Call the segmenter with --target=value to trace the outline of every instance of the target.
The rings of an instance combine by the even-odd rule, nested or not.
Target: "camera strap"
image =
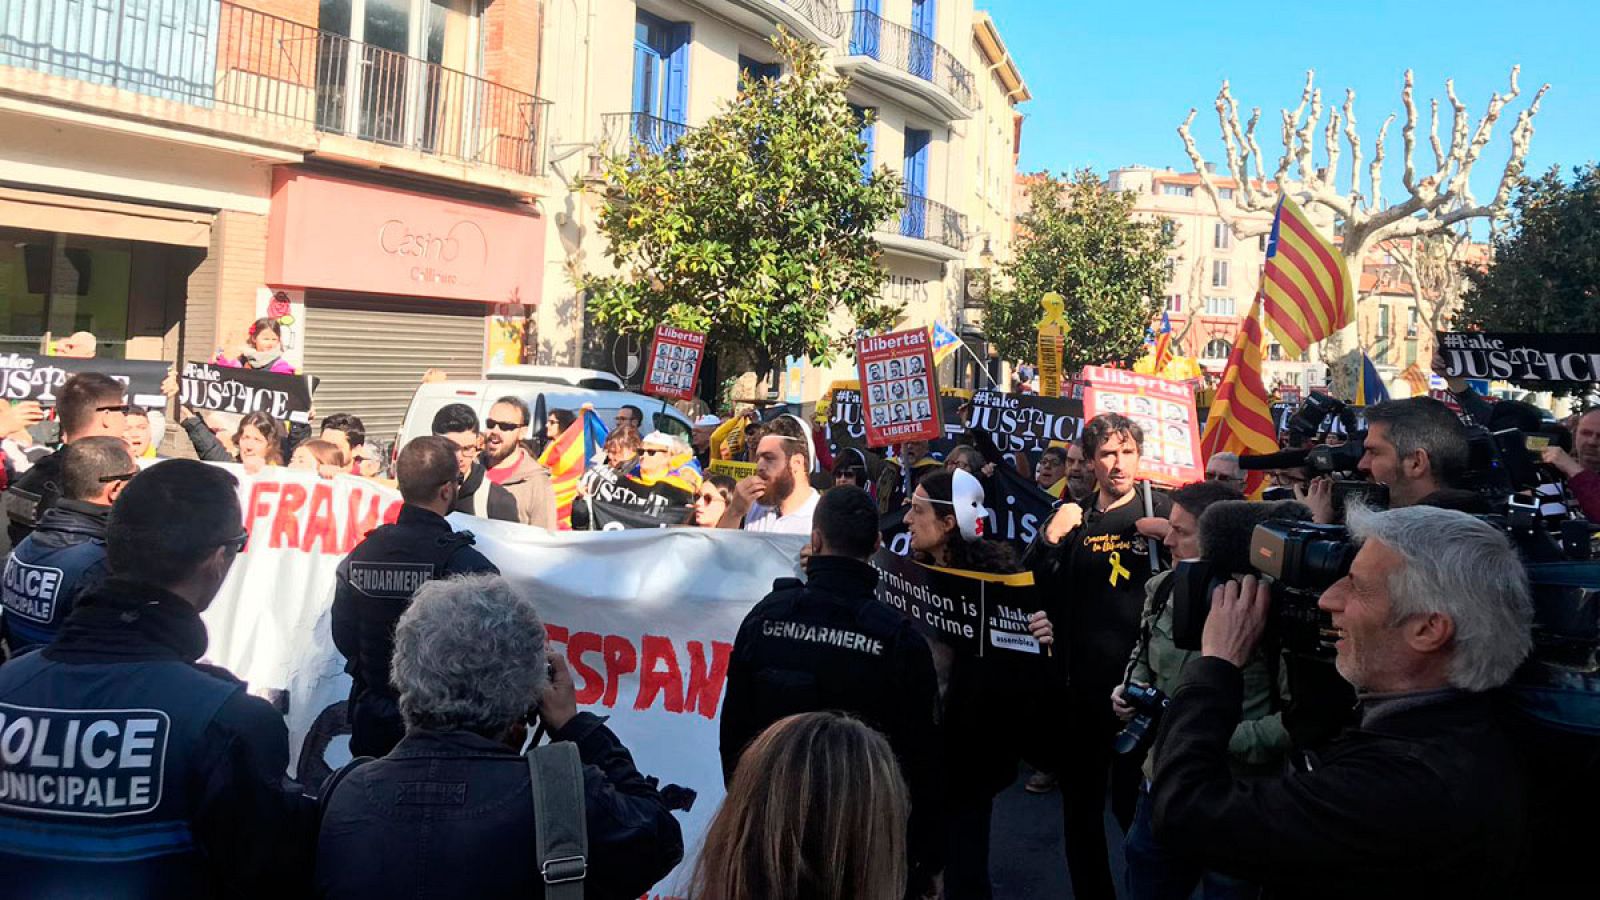
[[[576,745],[569,740],[533,747],[527,754],[536,833],[536,864],[545,882],[544,895],[549,900],[582,900],[587,869],[588,843],[582,762]]]
[[[1157,588],[1151,599],[1150,607],[1146,615],[1141,616],[1139,640],[1133,653],[1130,657],[1124,673],[1124,684],[1129,683],[1133,672],[1139,662],[1143,659],[1148,665],[1148,652],[1153,633],[1153,624],[1164,612],[1175,590],[1174,578],[1169,574]]]

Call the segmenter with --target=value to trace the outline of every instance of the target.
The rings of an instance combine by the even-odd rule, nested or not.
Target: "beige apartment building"
[[[241,344],[250,321],[269,314],[283,325],[288,359],[319,377],[318,411],[357,413],[377,440],[391,438],[420,375],[432,365],[460,377],[478,377],[492,360],[520,361],[519,331],[540,290],[546,216],[538,207],[554,193],[544,165],[546,102],[538,96],[542,0],[6,0],[0,14],[0,351],[41,352],[57,337],[82,329],[96,333],[103,357],[202,361]]]
[[[887,166],[905,178],[904,206],[878,231],[889,296],[906,304],[902,327],[927,326],[937,320],[957,329],[972,324],[963,319],[968,269],[989,265],[1010,251],[1010,190],[1021,123],[1015,106],[1029,98],[1027,89],[992,20],[965,0],[572,0],[548,5],[544,36],[545,91],[552,103],[550,169],[553,180],[572,189],[549,199],[552,226],[547,233],[538,321],[537,361],[572,362],[626,373],[641,358],[637,342],[608,333],[586,316],[574,276],[606,266],[604,237],[596,229],[601,200],[596,186],[602,155],[626,152],[636,144],[657,153],[726,108],[736,96],[740,73],[782,75],[768,40],[779,27],[828,49],[834,68],[851,78],[850,102],[875,113],[875,122],[863,131],[873,167]],[[854,376],[848,357],[827,370],[793,359],[768,390],[795,402],[814,400],[834,378]]]
[[[1230,216],[1250,230],[1258,227],[1262,234],[1239,239],[1217,214],[1213,201],[1200,186],[1199,174],[1134,166],[1113,170],[1109,175],[1110,188],[1134,193],[1136,216],[1170,221],[1176,243],[1167,261],[1168,282],[1163,309],[1170,320],[1179,354],[1196,358],[1207,373],[1222,374],[1242,320],[1258,290],[1272,214],[1230,209]],[[1291,360],[1269,333],[1263,376],[1269,388],[1278,385],[1305,390],[1325,383],[1325,367],[1314,359],[1315,349],[1306,360]],[[1238,184],[1231,179],[1213,175],[1222,203],[1230,204]]]

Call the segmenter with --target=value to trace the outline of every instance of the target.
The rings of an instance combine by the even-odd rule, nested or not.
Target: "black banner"
[[[997,448],[1004,454],[1026,453],[1033,462],[1051,442],[1076,440],[1083,426],[1084,414],[1082,400],[1022,394],[1009,394],[992,391],[979,391],[974,394],[967,411],[966,430],[987,432],[992,438]]]
[[[1027,617],[1041,607],[1035,593],[1032,572],[1002,576],[925,566],[882,549],[871,562],[879,570],[878,599],[905,614],[932,635],[962,653],[983,657],[990,648],[1038,655],[1043,650],[1028,632]]]
[[[113,378],[128,386],[128,403],[145,407],[162,407],[166,401],[160,389],[169,369],[169,363],[160,361],[121,360],[100,358],[84,359],[0,352],[0,399],[11,401],[37,401],[44,407],[53,407],[59,387],[72,375],[85,372],[96,372]]]
[[[1021,475],[1007,463],[996,464],[994,475],[981,478],[985,489],[985,505],[989,512],[984,532],[989,538],[1003,540],[1012,544],[1019,555],[1030,545],[1054,510],[1055,498]],[[909,506],[903,506],[880,517],[880,529],[884,547],[898,556],[910,555],[910,536],[903,519]]]
[[[588,495],[578,497],[574,502],[588,504],[590,530],[618,530],[638,528],[658,528],[684,524],[688,518],[692,496],[689,492],[661,482],[649,486],[628,477],[618,477],[606,470],[593,470],[584,477]]]
[[[1447,378],[1489,379],[1506,381],[1536,390],[1600,383],[1600,334],[1548,334],[1436,332],[1437,346],[1433,369],[1436,373]]]
[[[243,415],[257,411],[264,412],[278,420],[304,424],[308,422],[316,379],[308,375],[292,375],[240,368],[224,367],[206,363],[189,362],[184,364],[180,379],[180,402],[193,410],[209,410]]]

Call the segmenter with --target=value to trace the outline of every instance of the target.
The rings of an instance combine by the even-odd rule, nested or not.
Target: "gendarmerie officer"
[[[290,758],[284,718],[226,670],[196,663],[207,649],[207,632],[199,614],[209,606],[246,540],[235,479],[224,470],[188,459],[157,463],[130,481],[113,507],[107,529],[107,554],[114,577],[78,599],[63,629],[51,644],[0,666],[0,709],[4,738],[0,805],[0,895],[33,898],[273,898],[306,895],[316,807],[283,779]]]
[[[471,532],[455,532],[444,518],[453,508],[458,488],[455,446],[443,437],[425,436],[414,439],[402,449],[395,468],[404,504],[395,523],[374,529],[338,566],[336,592],[332,610],[333,641],[347,660],[346,670],[353,678],[350,698],[351,752],[358,756],[384,756],[404,735],[404,727],[389,677],[395,625],[418,587],[430,580],[461,574],[498,573],[498,569],[474,548]]]
[[[107,574],[105,542],[106,526],[114,499],[138,471],[124,439],[98,435],[74,441],[60,451],[62,497],[43,514],[36,529],[17,546],[6,561],[0,595],[5,617],[0,620],[0,631],[12,656],[48,643],[56,635],[67,618],[77,595],[98,586]]]
[[[914,889],[938,871],[939,773],[936,716],[938,689],[931,648],[906,617],[876,599],[878,572],[868,561],[879,546],[878,507],[864,490],[842,485],[822,494],[814,512],[807,582],[785,578],[748,614],[736,638],[721,717],[721,752],[725,779],[730,781],[743,749],[768,726],[787,716],[803,712],[831,710],[851,713],[884,733],[898,757],[912,794],[911,866]]]

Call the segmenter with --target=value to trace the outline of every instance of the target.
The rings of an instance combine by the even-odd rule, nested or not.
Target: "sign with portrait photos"
[[[1199,430],[1193,389],[1186,383],[1151,377],[1126,370],[1086,366],[1081,377],[1089,384],[1083,401],[1087,418],[1109,413],[1126,416],[1142,431],[1141,475],[1158,484],[1181,485],[1204,479],[1199,451]]]
[[[868,447],[878,447],[918,440],[933,441],[942,436],[937,386],[935,381],[931,338],[927,327],[866,337],[857,341],[856,354]]]
[[[677,400],[689,400],[695,397],[699,370],[704,357],[706,338],[705,334],[678,329],[663,323],[656,329],[649,356],[649,363],[643,390],[645,394]]]

